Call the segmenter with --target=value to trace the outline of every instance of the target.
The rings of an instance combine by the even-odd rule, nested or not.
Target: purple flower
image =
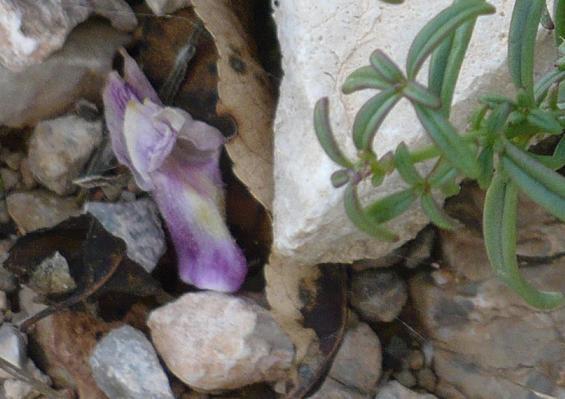
[[[123,49],[121,53],[124,58],[124,78],[114,71],[110,73],[103,94],[106,122],[110,133],[113,149],[118,161],[130,169],[139,187],[152,193],[170,232],[178,257],[180,278],[184,281],[200,288],[228,292],[237,291],[244,280],[247,268],[245,258],[226,227],[223,212],[223,187],[219,167],[219,157],[224,138],[217,129],[205,123],[195,120],[186,112],[180,109],[164,106],[153,88],[137,64]]]

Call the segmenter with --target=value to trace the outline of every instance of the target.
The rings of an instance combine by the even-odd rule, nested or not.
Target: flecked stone
[[[401,311],[407,300],[407,291],[405,282],[400,278],[396,272],[389,270],[368,269],[361,272],[354,273],[352,278],[351,289],[351,303],[353,308],[364,318],[370,321],[389,322],[395,319]]]
[[[216,292],[186,293],[175,301],[153,311],[150,315],[147,323],[151,331],[152,340],[158,352],[172,372],[181,380],[193,388],[202,391],[212,391],[232,389],[263,381],[276,381],[285,377],[291,366],[294,355],[294,349],[290,340],[277,324],[268,311],[248,300]]]
[[[370,327],[364,323],[360,323],[348,330],[336,355],[328,375],[338,382],[348,387],[353,388],[365,393],[370,393],[374,392],[382,371],[382,360],[381,345],[378,337]]]
[[[68,293],[76,289],[76,283],[70,273],[69,266],[67,260],[57,251],[51,256],[44,259],[33,271],[30,277],[30,286],[37,292],[44,295],[57,294],[63,294]]]
[[[138,263],[150,273],[154,270],[159,260],[166,250],[165,235],[162,227],[158,209],[152,200],[148,199],[116,203],[91,202],[85,203],[84,210],[94,215],[109,232],[125,241],[127,248],[127,254],[129,258]]]
[[[101,120],[93,121],[87,121],[75,115],[67,115],[62,117],[40,122],[35,128],[30,140],[28,157],[30,169],[36,180],[52,191],[60,195],[66,195],[72,193],[76,188],[71,181],[79,176],[94,150],[102,142],[102,124]]]
[[[147,338],[139,331],[127,325],[111,331],[97,344],[90,359],[90,363],[95,380],[98,385],[106,394],[109,398],[132,399],[150,398],[155,399],[174,399],[169,383],[153,347]]]
[[[19,368],[24,368],[27,360],[25,338],[12,324],[5,323],[0,326],[0,357]],[[0,379],[6,379],[11,378],[11,375],[0,368]]]
[[[23,232],[30,232],[42,228],[52,227],[70,217],[80,215],[80,210],[73,198],[62,198],[44,190],[36,190],[25,192],[16,192],[9,195],[7,199],[8,212],[18,227]]]
[[[396,381],[390,381],[384,385],[385,386],[380,387],[376,396],[375,399],[437,399],[437,397],[433,395],[429,394],[420,394],[416,392],[410,390],[406,388]]]

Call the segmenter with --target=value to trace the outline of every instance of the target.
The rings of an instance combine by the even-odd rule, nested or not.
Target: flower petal
[[[139,99],[149,98],[153,102],[160,105],[162,104],[157,93],[154,89],[151,84],[134,59],[129,55],[125,49],[121,48],[119,51],[124,60],[124,78],[127,83],[135,93]]]
[[[128,103],[133,100],[137,101],[139,100],[135,94],[122,78],[113,70],[109,75],[103,91],[104,112],[107,127],[110,133],[110,137],[115,155],[119,162],[127,166],[131,169],[132,167],[128,154],[125,143],[123,127],[126,108]]]
[[[162,107],[147,100],[142,104],[136,101],[130,101],[127,106],[124,121],[124,138],[127,151],[132,167],[132,171],[139,187],[147,191],[152,190],[154,186],[151,180],[151,173],[158,169],[171,152],[176,141],[178,131],[184,122],[184,116],[169,108],[169,115],[167,120],[157,118],[166,110]]]
[[[247,267],[243,254],[231,236],[224,222],[222,213],[216,202],[216,198],[222,196],[222,191],[211,178],[206,167],[197,167],[187,170],[175,156],[170,156],[154,176],[155,189],[153,195],[166,222],[177,252],[180,276],[182,280],[199,288],[227,292],[237,291],[245,279]]]

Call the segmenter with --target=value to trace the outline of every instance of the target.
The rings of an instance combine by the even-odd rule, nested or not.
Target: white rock
[[[62,47],[68,34],[75,26],[84,21],[92,14],[97,14],[109,18],[113,26],[119,29],[129,31],[134,29],[137,24],[136,16],[124,0],[83,0],[79,2],[60,0],[21,0],[17,1],[9,0],[0,0],[0,29],[2,33],[0,41],[0,63],[12,71],[20,71],[31,65],[40,63],[52,53]]]
[[[127,254],[130,259],[140,264],[150,274],[155,268],[159,260],[166,250],[165,236],[159,216],[158,209],[152,200],[148,199],[141,200],[117,203],[89,202],[85,204],[84,210],[94,215],[107,230],[114,235],[124,240],[127,246]]]
[[[150,398],[155,399],[174,399],[169,383],[153,347],[147,338],[141,332],[130,326],[124,326],[113,330],[104,337],[96,346],[90,358],[90,365],[97,384],[109,398],[134,399]]]
[[[294,349],[290,340],[274,320],[268,311],[247,300],[216,292],[187,293],[177,300],[154,311],[150,314],[148,322],[153,342],[158,352],[172,372],[181,380],[193,388],[202,391],[211,391],[233,389],[263,381],[274,381],[284,378],[291,365],[294,355]]]
[[[19,127],[32,125],[41,120],[56,116],[70,107],[79,99],[83,97],[92,100],[100,99],[100,91],[107,74],[112,68],[112,60],[117,48],[126,44],[129,39],[129,35],[117,31],[101,21],[89,21],[78,26],[69,36],[63,48],[59,51],[53,54],[40,65],[33,65],[20,72],[13,72],[0,66],[0,125]]]
[[[62,117],[40,122],[35,128],[30,140],[28,157],[30,169],[36,180],[59,195],[66,195],[72,193],[76,188],[71,181],[79,176],[83,168],[88,161],[93,151],[102,142],[102,124],[101,120],[91,121],[85,120],[75,115],[67,115]]]
[[[275,153],[274,250],[283,256],[292,257],[293,261],[308,264],[327,262],[349,262],[355,259],[380,257],[414,236],[427,222],[418,209],[413,209],[394,222],[393,228],[402,237],[399,242],[392,244],[371,239],[358,231],[348,220],[343,210],[341,189],[334,189],[330,183],[330,175],[339,168],[323,152],[314,134],[312,112],[316,101],[325,95],[330,98],[332,122],[337,141],[353,159],[355,154],[350,133],[356,111],[372,93],[363,92],[347,96],[341,94],[340,88],[346,77],[356,68],[367,65],[370,54],[377,48],[384,50],[398,65],[404,65],[408,48],[420,28],[435,15],[450,4],[452,0],[412,0],[398,6],[372,0],[333,0],[322,3],[305,0],[281,0],[274,13],[283,57],[282,63],[284,74],[275,124]],[[454,123],[461,127],[478,96],[492,89],[503,92],[512,91],[506,63],[507,33],[514,2],[503,0],[491,0],[497,8],[496,14],[479,18],[454,98]],[[395,148],[403,140],[411,149],[429,142],[409,104],[403,100],[385,122],[376,138],[376,152],[381,155]],[[546,32],[540,35],[544,53],[537,58],[545,69],[554,62],[552,37]],[[404,185],[398,176],[392,175],[379,190],[376,196],[382,196],[398,190]],[[425,83],[425,72],[421,77]]]
[[[0,357],[6,361],[19,368],[24,368],[27,362],[25,337],[12,325],[5,322],[0,328]],[[4,379],[11,378],[11,375],[2,369],[0,369],[0,379]]]
[[[146,3],[151,10],[157,15],[161,16],[165,14],[173,13],[179,9],[187,7],[191,5],[191,0],[146,0]]]

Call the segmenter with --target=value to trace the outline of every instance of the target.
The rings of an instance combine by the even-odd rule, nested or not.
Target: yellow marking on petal
[[[223,220],[216,206],[215,202],[203,199],[202,197],[191,189],[186,190],[187,198],[186,200],[191,204],[197,223],[201,225],[205,231],[215,238],[226,238],[227,230]]]

